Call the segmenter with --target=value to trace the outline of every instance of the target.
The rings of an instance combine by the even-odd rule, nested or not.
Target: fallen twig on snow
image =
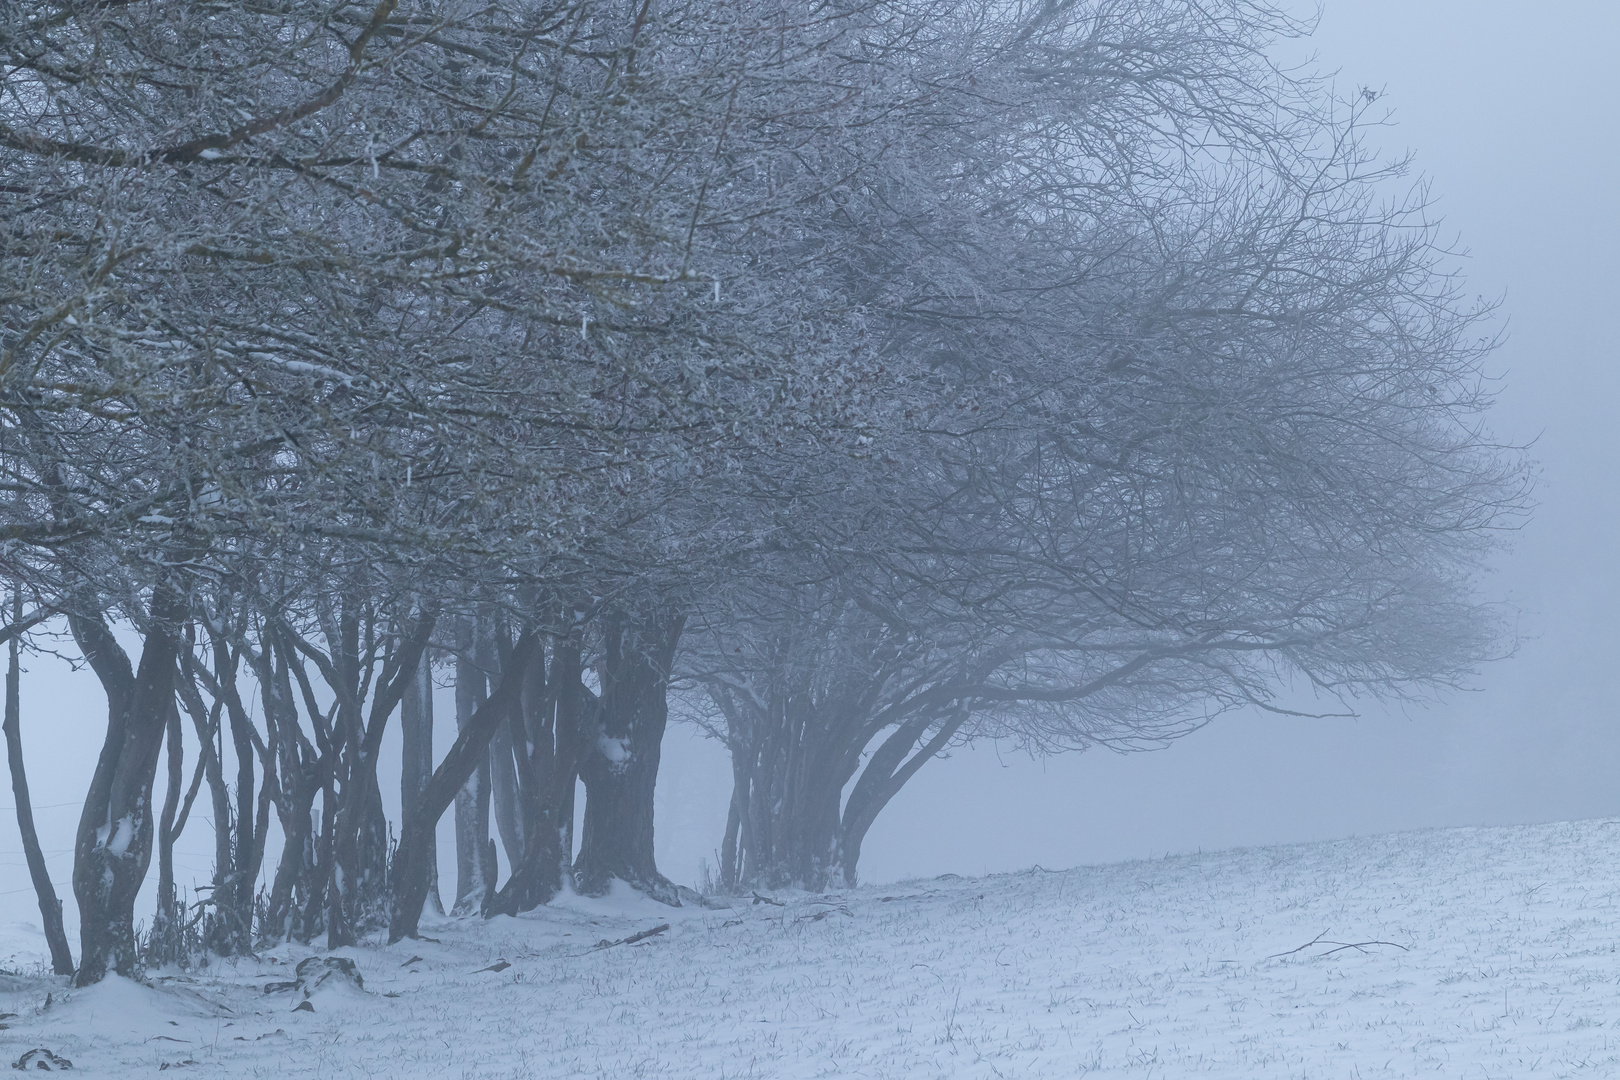
[[[1324,942],[1324,944],[1332,944],[1338,946],[1318,955],[1325,956],[1346,949],[1355,949],[1362,952],[1366,951],[1365,946],[1381,945],[1395,947],[1404,951],[1409,951],[1408,947],[1393,942],[1378,940],[1373,940],[1354,943],[1346,943]]]
[[[613,940],[602,939],[594,946],[592,951],[623,945],[633,944],[665,932],[670,929],[670,924],[666,923],[621,939]]]
[[[1325,940],[1326,930],[1312,940],[1294,949],[1270,955],[1265,959],[1272,959],[1294,955],[1319,944],[1334,947],[1316,955],[1325,956],[1348,949],[1355,949],[1361,952],[1366,952],[1368,946],[1390,946],[1409,952],[1408,947],[1390,941],[1374,940],[1348,943],[1329,940]]]

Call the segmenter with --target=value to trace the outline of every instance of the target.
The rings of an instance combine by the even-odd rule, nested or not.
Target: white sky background
[[[1620,43],[1620,6],[1609,0],[1523,4],[1488,0],[1330,0],[1311,46],[1346,94],[1363,85],[1384,91],[1396,119],[1381,141],[1390,155],[1413,149],[1451,232],[1468,248],[1471,289],[1502,299],[1510,337],[1495,361],[1504,378],[1495,427],[1506,438],[1537,441],[1540,508],[1487,585],[1520,607],[1524,640],[1517,656],[1483,672],[1477,692],[1404,712],[1372,705],[1359,720],[1304,720],[1245,714],[1228,716],[1166,751],[1124,757],[1101,751],[1038,762],[985,745],[926,766],[879,819],[864,847],[864,879],[1064,866],[1216,847],[1310,840],[1436,825],[1526,822],[1620,814],[1620,725],[1615,725],[1614,673],[1620,670],[1620,578],[1612,568],[1620,521],[1620,456],[1612,414],[1620,394],[1620,355],[1610,330],[1620,303],[1620,100],[1613,52]],[[23,730],[41,835],[72,920],[69,875],[73,825],[104,732],[105,705],[93,676],[36,656],[23,687]],[[672,728],[659,787],[659,859],[665,873],[686,884],[718,845],[731,779],[720,748]],[[8,788],[0,802],[0,926],[38,919],[20,851]],[[206,791],[177,853],[177,877],[207,880],[211,845]],[[397,725],[383,766],[385,791],[397,796]],[[454,723],[444,694],[435,747],[446,750]],[[274,834],[265,860],[272,869],[281,843]],[[448,859],[449,813],[441,853]]]

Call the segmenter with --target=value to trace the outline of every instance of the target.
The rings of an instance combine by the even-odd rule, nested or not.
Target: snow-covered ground
[[[717,910],[663,907],[631,897],[566,901],[518,919],[447,920],[424,927],[436,940],[346,950],[364,976],[363,992],[335,975],[305,1000],[301,990],[262,991],[267,982],[286,981],[309,950],[286,949],[198,973],[158,972],[147,986],[118,979],[78,992],[36,972],[0,976],[6,1063],[36,1045],[70,1058],[78,1075],[142,1076],[178,1066],[194,1077],[705,1077],[1320,1077],[1450,1076],[1519,1078],[1620,1074],[1620,820],[1522,827],[1442,830],[974,879],[951,877]],[[636,943],[597,947],[668,922],[670,929]],[[10,952],[38,947],[11,933]]]

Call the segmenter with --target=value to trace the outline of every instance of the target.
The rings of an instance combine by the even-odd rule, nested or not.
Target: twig
[[[1315,938],[1295,949],[1270,955],[1266,959],[1276,958],[1293,955],[1305,950],[1321,942],[1324,937],[1326,932],[1324,931]]]
[[[1335,946],[1317,956],[1327,956],[1346,949],[1353,949],[1365,953],[1368,946],[1378,945],[1395,947],[1404,951],[1409,951],[1408,947],[1389,941],[1373,940],[1349,943],[1325,940],[1325,931],[1308,942],[1294,949],[1270,955],[1265,959],[1272,959],[1294,955],[1319,944]]]
[[[1326,944],[1334,944],[1338,947],[1318,955],[1326,956],[1345,949],[1355,949],[1361,952],[1366,952],[1365,946],[1380,945],[1395,947],[1404,951],[1409,951],[1408,947],[1393,942],[1378,940],[1373,940],[1354,943],[1346,943],[1324,942]]]
[[[623,945],[633,944],[670,930],[670,924],[666,923],[647,930],[639,932],[622,939],[612,940],[603,939],[594,946],[592,951]]]
[[[828,907],[815,912],[797,917],[794,922],[809,921],[818,921],[828,917],[835,912],[840,912],[846,915],[852,915],[847,905],[839,905],[835,907]]]

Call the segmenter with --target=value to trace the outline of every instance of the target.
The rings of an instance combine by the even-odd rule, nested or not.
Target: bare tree
[[[776,528],[789,558],[737,599],[718,598],[695,624],[687,670],[709,691],[713,727],[732,747],[736,786],[721,859],[727,884],[852,884],[862,839],[880,810],[921,766],[955,741],[997,734],[1037,750],[1158,744],[1233,706],[1277,707],[1277,687],[1294,677],[1336,702],[1364,693],[1405,695],[1457,684],[1497,649],[1495,618],[1471,596],[1479,559],[1526,508],[1523,458],[1484,431],[1481,362],[1490,347],[1415,193],[1396,188],[1403,166],[1377,162],[1361,143],[1368,102],[1338,103],[1317,84],[1290,79],[1264,61],[1263,39],[1279,25],[1235,5],[1204,26],[1190,5],[1098,5],[1047,13],[995,35],[977,77],[992,107],[984,125],[948,125],[923,148],[970,178],[937,197],[959,213],[937,241],[908,213],[897,256],[867,259],[889,302],[868,312],[892,356],[941,388],[930,400],[901,400],[925,421],[879,431],[867,464],[832,462],[768,474],[785,506]]]
[[[1494,530],[1520,506],[1518,465],[1481,434],[1477,329],[1415,200],[1380,202],[1394,174],[1361,147],[1362,114],[1266,61],[1272,38],[1301,28],[1262,2],[791,4],[412,0],[216,9],[154,2],[12,6],[0,13],[0,296],[0,462],[5,576],[68,621],[109,697],[109,730],[74,856],[84,930],[82,983],[135,967],[132,904],[156,842],[160,863],[205,779],[217,822],[212,948],[241,952],[259,935],[347,943],[388,917],[392,938],[413,934],[434,882],[436,820],[458,806],[458,908],[521,911],[574,881],[595,892],[617,877],[674,902],[653,858],[653,800],[670,678],[686,648],[739,758],[730,876],[751,881],[853,879],[861,838],[900,784],[951,741],[999,731],[1045,749],[1172,731],[1233,703],[1269,702],[1280,673],[1302,673],[1328,693],[1393,692],[1460,678],[1486,648],[1467,580]],[[403,700],[409,753],[399,849],[389,861],[376,751]],[[422,674],[431,650],[456,664],[457,736],[435,765]],[[287,836],[261,918],[253,904],[271,810]],[[202,745],[183,800],[177,696]],[[575,778],[588,789],[579,862],[569,867]],[[167,741],[170,793],[154,825],[153,788]],[[116,625],[139,636],[138,661],[118,647]],[[509,873],[499,883],[490,805]]]
[[[43,928],[50,952],[53,971],[59,975],[72,975],[75,969],[70,948],[63,924],[61,905],[50,879],[34,823],[21,739],[20,716],[20,638],[29,624],[24,617],[20,593],[15,593],[6,632],[9,660],[6,682],[3,729],[7,746],[8,762],[18,828],[32,884],[38,899]]]

